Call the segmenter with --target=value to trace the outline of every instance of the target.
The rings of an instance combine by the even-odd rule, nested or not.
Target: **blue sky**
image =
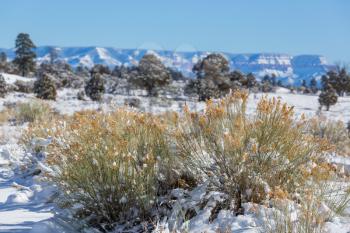
[[[293,54],[318,54],[325,55],[330,62],[350,62],[350,0],[243,0],[239,1],[231,0],[167,0],[58,0],[0,0],[0,47],[9,48],[14,46],[14,39],[19,32],[28,32],[37,45],[78,46],[108,46],[122,48],[143,48],[177,50],[198,50],[221,51],[236,53],[269,52],[276,52]]]

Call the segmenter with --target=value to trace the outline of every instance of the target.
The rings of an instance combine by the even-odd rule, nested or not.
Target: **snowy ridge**
[[[245,73],[254,73],[259,79],[267,74],[271,75],[274,74],[286,84],[299,85],[303,79],[309,82],[314,76],[319,80],[322,75],[335,66],[328,64],[325,57],[318,55],[304,55],[292,56],[287,54],[273,53],[240,54],[226,53],[221,53],[226,56],[230,63],[231,68],[240,70]],[[127,66],[136,65],[143,56],[148,53],[152,53],[158,56],[166,66],[171,67],[184,73],[189,76],[193,75],[191,71],[194,64],[200,59],[208,55],[209,52],[198,51],[192,52],[185,52],[161,50],[131,49],[120,49],[109,47],[54,47],[58,50],[59,59],[65,61],[74,67],[81,65],[91,67],[95,64],[102,64],[111,67],[118,65],[125,65]],[[49,52],[52,47],[48,46],[40,46],[36,50],[38,64],[49,60]],[[13,49],[0,49],[0,52],[3,51],[7,54],[9,59],[13,59],[15,54]]]

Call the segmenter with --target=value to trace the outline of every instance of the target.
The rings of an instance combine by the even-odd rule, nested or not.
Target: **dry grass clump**
[[[77,113],[72,117],[51,122],[51,128],[44,125],[32,127],[26,135],[35,135],[41,137],[53,137],[53,142],[48,149],[48,162],[56,172],[50,178],[59,185],[65,194],[65,201],[68,206],[72,206],[78,204],[82,207],[78,213],[79,217],[94,216],[94,220],[111,224],[117,221],[143,219],[150,217],[156,204],[156,197],[161,184],[166,177],[162,172],[168,170],[164,167],[169,163],[170,155],[167,138],[165,134],[165,126],[159,118],[149,114],[143,114],[121,110],[111,113],[101,113],[93,111],[86,111]],[[27,137],[26,142],[31,138]]]
[[[25,103],[21,103],[17,104],[14,110],[14,117],[16,121],[21,123],[28,122],[40,121],[49,116],[52,112],[51,108],[48,104],[41,101],[30,101],[32,102]]]
[[[268,209],[265,214],[266,216],[262,232],[271,233],[283,233],[287,232],[294,233],[318,233],[325,232],[324,225],[328,221],[336,215],[343,215],[346,207],[350,201],[350,190],[347,184],[337,182],[339,183],[324,183],[310,184],[303,189],[298,198],[298,202],[295,202],[288,200],[277,199],[273,200],[274,209]]]
[[[311,119],[308,123],[307,132],[316,137],[322,138],[328,140],[335,148],[336,152],[340,155],[349,156],[350,154],[350,140],[349,133],[347,129],[345,124],[341,121],[336,121],[328,120],[324,117],[320,116],[322,117],[318,117]]]
[[[0,123],[3,124],[8,122],[11,118],[12,115],[13,117],[14,112],[13,114],[13,109],[11,108],[6,107],[1,111],[0,112]]]
[[[18,123],[33,122],[37,120],[40,121],[44,119],[45,117],[49,117],[51,115],[52,111],[49,105],[41,101],[30,101],[32,102],[21,103],[23,102],[19,103],[13,105],[7,106],[0,112],[0,123],[5,123],[9,121],[14,121]]]
[[[303,133],[303,128],[306,121],[302,119],[298,121],[294,120],[293,108],[289,107],[278,100],[264,98],[259,102],[255,116],[247,117],[246,110],[247,93],[234,93],[215,104],[211,101],[207,102],[207,107],[204,113],[185,111],[185,117],[179,121],[179,125],[176,134],[177,144],[179,152],[186,160],[185,165],[193,172],[195,177],[203,180],[207,179],[211,180],[213,185],[230,195],[235,204],[235,210],[239,211],[242,201],[251,201],[259,203],[275,196],[281,195],[289,198],[314,175],[313,171],[320,171],[317,179],[324,179],[328,178],[323,169],[317,169],[322,165],[321,153],[329,148],[326,143]]]

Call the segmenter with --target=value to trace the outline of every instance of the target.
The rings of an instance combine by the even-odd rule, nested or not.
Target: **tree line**
[[[212,98],[219,98],[225,95],[229,92],[244,88],[256,92],[260,91],[265,92],[271,92],[278,86],[283,86],[281,80],[277,80],[276,75],[265,75],[259,83],[252,73],[245,74],[237,70],[231,71],[228,60],[223,55],[214,53],[207,56],[199,61],[194,65],[192,70],[196,77],[196,79],[185,78],[182,73],[165,66],[160,59],[160,58],[153,54],[148,54],[144,55],[137,66],[130,67],[122,66],[116,66],[112,71],[109,67],[99,64],[94,65],[91,69],[81,66],[79,66],[73,71],[69,64],[58,60],[59,52],[56,48],[51,48],[49,52],[49,62],[43,63],[39,66],[38,70],[35,62],[36,56],[34,50],[36,47],[28,34],[24,33],[19,33],[15,42],[15,59],[9,63],[5,53],[0,53],[0,70],[4,70],[10,73],[16,73],[23,76],[27,76],[32,73],[37,72],[38,79],[34,86],[34,90],[39,98],[50,99],[56,99],[56,87],[59,86],[73,85],[75,75],[86,77],[91,77],[85,82],[85,94],[94,100],[100,100],[103,93],[106,89],[104,85],[103,75],[109,75],[124,79],[134,86],[145,89],[149,96],[157,96],[160,88],[170,84],[172,80],[189,80],[185,88],[185,93],[189,95],[196,94],[200,102]],[[338,97],[350,93],[350,77],[345,68],[340,68],[330,71],[321,78],[321,92],[319,96],[319,102],[321,106],[325,106],[327,110],[336,103]],[[298,91],[306,94],[311,93],[316,94],[319,90],[317,81],[314,77],[308,85],[304,79]],[[61,76],[62,70],[71,72],[63,78],[60,83],[54,81],[52,76]],[[0,79],[0,92],[4,92],[4,81]]]

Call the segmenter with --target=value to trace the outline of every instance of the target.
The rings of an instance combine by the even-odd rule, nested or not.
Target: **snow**
[[[24,77],[16,75],[4,73],[0,73],[4,78],[6,82],[6,83],[10,84],[14,84],[17,81],[21,81],[26,82],[35,81],[35,78],[32,78]]]
[[[45,201],[49,194],[45,199],[41,194],[42,189],[38,188],[38,184],[34,184],[34,181],[29,178],[23,179],[23,174],[17,171],[20,165],[24,165],[23,161],[25,153],[22,151],[22,158],[18,158],[18,154],[16,154],[16,150],[6,153],[7,159],[11,162],[7,164],[0,164],[0,232],[16,231],[17,232],[28,232],[37,222],[48,219],[53,218],[52,208],[53,208],[51,204],[46,204]],[[17,144],[17,151],[21,150]],[[2,152],[5,149],[1,146]],[[1,156],[3,160],[5,156]]]

